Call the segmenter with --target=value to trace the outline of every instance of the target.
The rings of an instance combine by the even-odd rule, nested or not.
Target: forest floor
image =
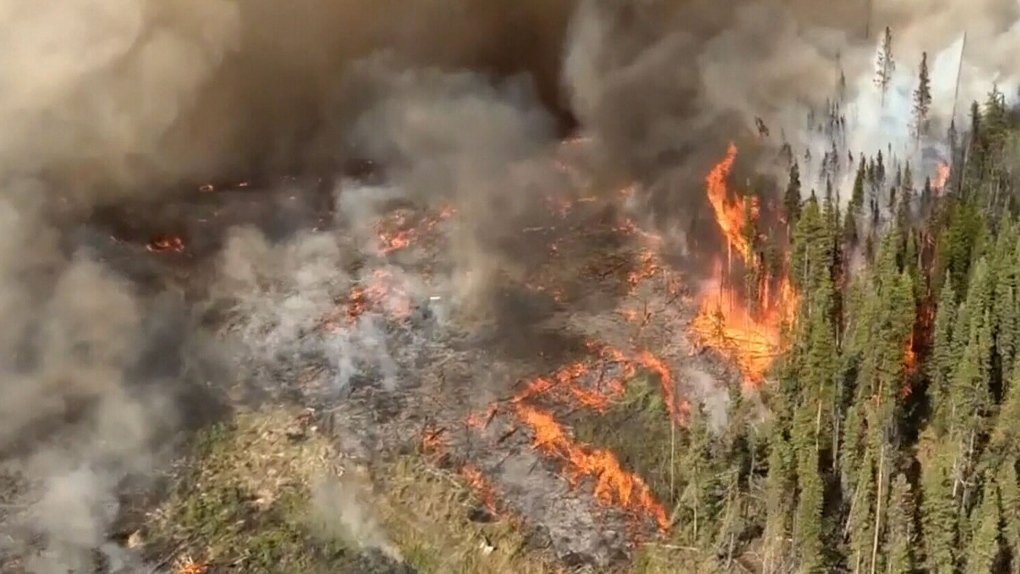
[[[703,404],[711,419],[726,419],[727,386],[741,383],[733,367],[689,341],[686,334],[698,307],[692,296],[697,287],[660,255],[662,239],[643,233],[617,209],[603,201],[576,200],[560,210],[540,209],[502,249],[527,255],[498,284],[484,311],[447,309],[441,327],[402,317],[378,316],[391,348],[416,348],[410,357],[394,355],[401,385],[376,385],[371,376],[342,393],[329,392],[336,365],[297,362],[259,370],[258,399],[224,390],[231,415],[189,433],[177,461],[162,474],[160,492],[125,507],[118,529],[121,544],[139,550],[155,570],[176,574],[255,573],[512,573],[581,572],[633,573],[742,571],[741,562],[707,555],[674,541],[669,532],[674,505],[682,494],[674,483],[677,420],[666,413],[694,400]],[[197,247],[190,252],[153,254],[137,248],[122,257],[128,273],[173,284],[185,292],[205,280]],[[441,264],[443,247],[423,239],[414,256],[390,256],[386,264],[427,280]],[[127,216],[133,226],[193,228],[207,216],[183,203],[168,219],[149,224]],[[242,213],[232,219],[229,192],[213,210],[229,226],[255,217]],[[187,245],[219,249],[223,242],[190,230]],[[609,458],[616,461],[591,470],[577,467],[577,458]],[[646,487],[650,500],[641,508],[627,498]],[[253,201],[247,190],[236,211],[274,203]],[[321,347],[332,343],[326,327],[314,328]],[[301,225],[310,226],[327,218],[313,209]],[[115,229],[122,250],[130,229]],[[426,233],[443,234],[443,226],[430,224]],[[140,263],[157,257],[169,264]],[[371,271],[358,262],[363,279]],[[354,297],[336,292],[337,302]]]

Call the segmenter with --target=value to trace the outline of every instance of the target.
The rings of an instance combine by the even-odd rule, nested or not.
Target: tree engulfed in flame
[[[724,158],[712,169],[706,178],[707,192],[708,199],[713,209],[717,223],[727,241],[728,249],[737,251],[745,261],[749,261],[751,257],[751,247],[742,233],[747,207],[743,198],[729,198],[726,182],[735,161],[737,152],[736,146],[731,143]],[[757,217],[757,207],[753,202],[751,208],[752,216]]]
[[[782,342],[780,335],[783,324],[792,322],[798,303],[798,296],[785,275],[778,280],[779,288],[770,294],[768,277],[762,283],[751,310],[738,290],[727,286],[723,265],[717,260],[713,278],[702,292],[700,310],[691,325],[691,332],[702,345],[714,349],[735,363],[749,385],[759,385],[781,349]],[[729,199],[726,181],[736,158],[737,148],[731,143],[725,156],[710,172],[706,178],[707,196],[714,210],[717,223],[730,249],[738,250],[747,265],[754,265],[751,248],[743,231],[747,210],[746,199]],[[751,217],[758,218],[757,206],[751,204]]]
[[[948,163],[940,162],[937,168],[936,179],[933,186],[934,190],[938,193],[943,193],[950,174],[950,167]]]

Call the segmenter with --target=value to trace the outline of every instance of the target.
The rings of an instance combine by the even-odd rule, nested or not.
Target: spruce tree
[[[947,441],[941,441],[937,446],[932,460],[922,462],[923,494],[921,512],[921,521],[927,567],[930,574],[954,574],[956,570],[957,506],[953,493],[952,467],[953,449]]]
[[[818,466],[818,448],[808,448],[801,458],[798,473],[799,494],[796,513],[796,530],[795,543],[800,555],[801,567],[800,571],[804,573],[828,573],[826,566],[823,516],[824,488]]]
[[[881,95],[881,102],[884,107],[885,97],[895,69],[895,63],[892,48],[892,36],[890,27],[886,27],[878,47],[875,60],[875,74],[874,83],[879,88]]]
[[[952,339],[957,310],[956,298],[952,283],[947,277],[943,284],[937,304],[933,332],[933,342],[932,355],[928,363],[929,395],[934,422],[937,432],[941,433],[947,431],[950,415],[949,395],[951,378],[958,361]]]
[[[994,481],[987,480],[982,491],[982,500],[975,518],[977,528],[971,541],[966,560],[966,574],[986,574],[993,572],[992,567],[995,562],[1000,550],[1000,514],[998,489]],[[1013,516],[1011,520],[1015,520],[1019,517]]]
[[[921,61],[917,87],[914,92],[912,133],[917,141],[928,136],[930,129],[930,111],[932,103],[927,57],[927,53],[923,52]]]
[[[783,198],[783,205],[786,216],[787,227],[790,232],[794,229],[800,216],[801,210],[801,184],[798,164],[795,160],[790,166],[788,183]]]
[[[888,517],[888,533],[886,537],[886,573],[891,574],[913,574],[916,568],[914,547],[916,540],[914,529],[914,503],[910,485],[905,474],[899,473],[893,483],[890,498]]]
[[[864,157],[862,153],[855,178],[850,200],[848,204],[844,224],[844,240],[850,249],[856,248],[859,242],[861,217],[863,209],[865,193],[866,166]]]
[[[771,450],[768,461],[768,469],[765,484],[767,518],[764,535],[765,551],[764,559],[766,572],[773,572],[786,560],[788,549],[787,540],[791,533],[791,520],[794,507],[792,503],[795,499],[795,455],[788,441],[779,432],[773,432],[770,441]]]
[[[998,487],[1000,494],[1001,514],[1003,518],[1002,541],[1011,559],[1013,572],[1020,570],[1020,518],[1020,485],[1016,469],[1016,460],[1010,460],[1000,466],[997,472],[995,483]]]

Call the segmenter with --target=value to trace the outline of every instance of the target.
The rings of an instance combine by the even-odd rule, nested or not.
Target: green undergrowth
[[[152,516],[145,541],[153,553],[165,554],[164,561],[189,560],[209,566],[210,570],[261,573],[293,572],[297,574],[347,570],[357,561],[357,547],[337,536],[322,536],[325,532],[316,522],[312,507],[314,481],[328,478],[331,450],[325,439],[309,435],[301,436],[292,429],[295,414],[283,411],[240,414],[235,421],[206,430],[197,437],[195,446],[168,498]]]

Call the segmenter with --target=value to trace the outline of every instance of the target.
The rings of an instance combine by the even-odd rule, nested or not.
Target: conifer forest
[[[867,157],[839,150],[840,104],[833,102],[820,130],[833,138],[820,189],[805,189],[800,166],[812,160],[784,150],[789,167],[781,230],[766,237],[751,229],[744,232],[757,244],[746,273],[759,276],[774,264],[770,244],[788,244],[790,282],[800,295],[796,313],[783,335],[785,352],[777,359],[761,392],[771,416],[763,418],[734,391],[734,409],[725,432],[711,437],[697,411],[685,433],[685,461],[677,466],[685,483],[698,486],[683,499],[683,538],[729,559],[748,546],[758,546],[764,572],[979,573],[1020,571],[1020,298],[1020,122],[997,88],[984,101],[971,104],[966,126],[950,125],[946,135],[950,157],[935,178],[918,178],[908,162],[893,162],[881,152]],[[914,99],[913,134],[929,137],[927,61],[922,61]],[[839,168],[856,172],[850,199],[839,201],[828,178]],[[890,67],[880,53],[875,85],[882,90]]]

